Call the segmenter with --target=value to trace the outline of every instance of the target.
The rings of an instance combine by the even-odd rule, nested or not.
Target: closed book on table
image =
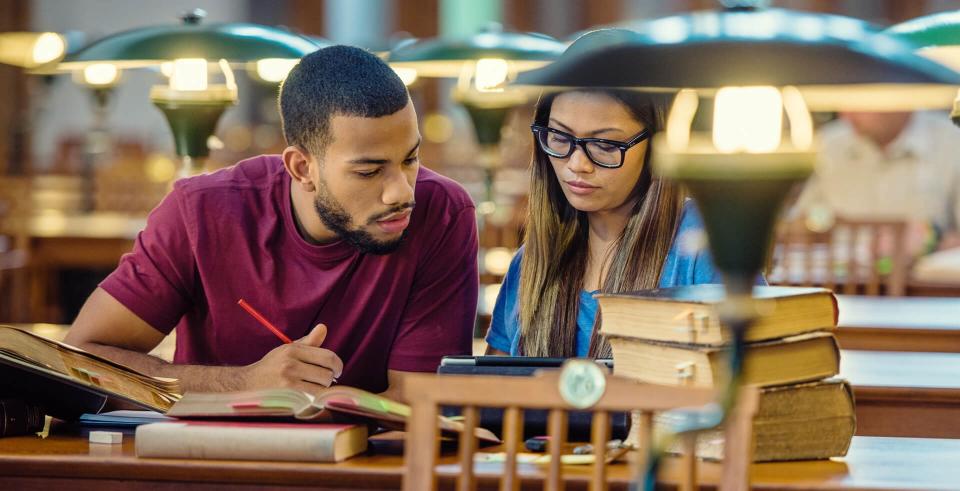
[[[689,286],[646,290],[630,293],[597,295],[602,321],[601,331],[603,335],[682,343],[720,345],[730,342],[729,332],[721,325],[718,307],[724,296],[723,285],[693,285]],[[829,290],[818,288],[767,286],[756,286],[753,293],[759,316],[747,332],[747,341],[772,339],[835,327],[838,314],[836,299]]]
[[[367,447],[367,427],[363,425],[241,422],[179,421],[147,424],[137,427],[135,442],[137,457],[201,459],[296,461],[312,462],[339,462],[365,451]]]
[[[785,386],[770,387],[762,389],[753,423],[754,462],[820,459],[844,456],[849,448],[856,426],[854,400],[850,386],[845,380],[834,378],[822,381]],[[701,458],[716,460],[722,459],[724,443],[723,432],[717,430],[706,432],[698,436],[696,451]],[[657,425],[662,426],[670,422],[670,412],[657,415]]]
[[[724,380],[729,367],[724,347],[655,342],[608,336],[615,362],[615,374],[650,383],[710,388],[717,386]],[[816,380],[836,375],[839,371],[839,349],[835,337],[829,332],[815,332],[774,340],[748,343],[743,366],[742,383],[762,386],[781,385]]]

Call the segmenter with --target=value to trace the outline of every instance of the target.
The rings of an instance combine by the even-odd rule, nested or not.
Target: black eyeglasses
[[[623,165],[626,151],[650,137],[650,132],[646,129],[642,130],[639,134],[626,142],[596,138],[579,138],[565,132],[545,126],[537,125],[531,125],[531,129],[540,147],[547,155],[557,158],[568,158],[579,144],[587,156],[595,165],[605,168],[618,168]]]

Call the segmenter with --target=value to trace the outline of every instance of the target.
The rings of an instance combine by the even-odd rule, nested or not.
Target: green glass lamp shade
[[[508,63],[510,72],[516,73],[540,67],[558,58],[567,45],[551,37],[535,33],[504,32],[499,25],[494,24],[484,30],[465,38],[434,38],[402,43],[389,53],[388,60],[392,67],[414,69],[419,77],[459,78],[464,76],[464,70],[482,59],[499,59]],[[501,127],[510,109],[526,101],[524,95],[516,92],[485,94],[460,90],[453,95],[467,110],[475,129],[478,143],[484,146],[496,145],[500,141]]]
[[[566,48],[565,44],[551,37],[535,33],[506,32],[492,28],[465,38],[437,38],[425,39],[400,45],[389,53],[388,60],[391,65],[400,68],[407,67],[416,69],[420,77],[456,77],[460,75],[463,64],[485,58],[495,58],[509,61],[517,71],[524,71],[542,66],[558,58]]]
[[[951,11],[920,17],[890,27],[885,32],[909,43],[917,49],[917,53],[925,57],[950,67],[956,70],[960,70],[960,11]],[[960,95],[955,102],[950,116],[954,123],[960,126]]]
[[[180,58],[199,58],[209,60],[225,59],[232,63],[274,58],[298,59],[322,47],[316,41],[289,31],[273,27],[246,23],[193,24],[186,23],[181,25],[156,26],[126,31],[106,37],[65,58],[58,68],[72,70],[92,63],[109,62],[124,68],[149,66]]]
[[[920,48],[942,46],[960,46],[960,11],[949,11],[916,18],[890,27],[885,31]]]
[[[202,101],[182,101],[154,100],[154,104],[162,111],[171,129],[174,139],[175,148],[177,155],[193,159],[209,157],[209,150],[207,142],[210,136],[214,134],[220,117],[226,109],[233,105],[233,101],[225,98],[216,100]]]
[[[683,88],[708,89],[729,86],[796,86],[801,90],[811,110],[862,109],[884,110],[947,107],[946,99],[952,100],[960,75],[946,67],[917,55],[910,44],[878,30],[868,23],[853,18],[778,9],[763,11],[705,11],[631,24],[630,28],[594,31],[579,38],[558,61],[544,68],[520,74],[516,83],[544,88],[595,87],[621,87],[673,90]]]

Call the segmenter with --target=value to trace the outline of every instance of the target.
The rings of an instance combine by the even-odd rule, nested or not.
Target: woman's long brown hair
[[[520,300],[521,351],[528,356],[572,357],[576,355],[575,345],[580,295],[588,259],[588,215],[571,206],[564,195],[549,159],[535,141],[531,175],[524,251],[521,268],[519,296]],[[653,142],[648,140],[642,171],[631,197],[638,197],[624,230],[612,251],[613,257],[601,287],[601,292],[625,292],[656,287],[679,221],[683,197],[677,185],[652,175],[649,161]],[[613,98],[625,106],[635,118],[654,134],[664,128],[665,97],[619,90],[595,91]],[[589,352],[592,357],[610,356],[610,346],[598,333],[601,320],[597,315]],[[555,93],[540,97],[533,120],[539,125],[547,126]]]

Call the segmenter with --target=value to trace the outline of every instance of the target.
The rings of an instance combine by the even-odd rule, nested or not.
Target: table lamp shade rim
[[[912,19],[888,28],[884,32],[911,44],[918,48],[942,46],[960,46],[960,10],[956,10],[932,14]]]
[[[758,12],[698,12],[633,24],[633,29],[613,28],[589,32],[574,42],[560,59],[545,67],[520,74],[515,84],[544,89],[596,87],[615,88],[644,88],[648,90],[677,90],[683,88],[713,89],[728,86],[816,87],[820,93],[831,87],[841,90],[857,87],[887,88],[893,90],[909,90],[910,86],[940,87],[942,93],[949,93],[948,87],[960,86],[960,73],[915,53],[913,45],[876,29],[863,21],[839,16],[772,9]],[[950,99],[940,97],[931,107],[949,107]],[[765,30],[752,25],[768,23]],[[797,23],[807,26],[802,30],[796,28]]]
[[[403,45],[389,54],[388,61],[392,63],[398,62],[407,63],[448,61],[453,62],[460,62],[485,58],[498,58],[506,60],[549,61],[557,59],[563,52],[566,47],[564,43],[548,36],[537,34],[509,32],[482,32],[467,38],[447,38],[443,37],[426,39]]]
[[[105,37],[66,57],[60,64],[60,68],[78,68],[93,63],[116,62],[120,64],[142,66],[180,58],[202,58],[210,60],[225,59],[232,62],[242,62],[268,58],[299,58],[325,46],[317,41],[301,35],[278,28],[250,23],[213,23],[201,25],[183,25],[155,26],[125,31]]]

